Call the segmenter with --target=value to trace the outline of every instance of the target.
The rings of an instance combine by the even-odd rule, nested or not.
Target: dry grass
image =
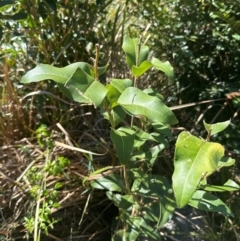
[[[19,100],[18,95],[11,81],[9,76],[10,72],[8,69],[7,64],[1,64],[1,69],[3,70],[3,74],[1,75],[0,90],[0,143],[5,143],[5,144],[13,142],[15,140],[19,140],[19,137],[23,137],[24,135],[26,124],[27,117],[26,112],[21,104]]]
[[[106,235],[110,238],[110,231],[109,226],[111,218],[106,217],[107,210],[112,208],[112,204],[108,202],[103,192],[97,192],[87,191],[82,186],[82,181],[84,177],[88,175],[88,160],[78,153],[61,147],[55,146],[51,155],[52,157],[57,156],[63,156],[68,158],[72,161],[65,171],[64,175],[54,176],[48,176],[46,180],[47,185],[47,189],[51,190],[58,183],[62,183],[62,187],[58,193],[60,208],[52,208],[51,212],[53,217],[59,220],[52,231],[50,228],[48,236],[44,237],[44,240],[103,240],[99,237]],[[1,195],[0,199],[1,207],[1,215],[2,223],[0,229],[0,234],[4,240],[23,240],[26,235],[26,230],[23,225],[23,217],[33,215],[36,203],[30,194],[32,187],[31,182],[26,176],[27,171],[32,167],[36,167],[41,171],[45,164],[45,157],[44,150],[38,147],[36,138],[25,138],[16,142],[12,145],[3,145],[0,149],[0,155],[5,158],[1,158],[0,175]],[[63,142],[65,141],[59,138],[59,133],[56,133],[54,139]],[[30,234],[30,241],[32,239]]]

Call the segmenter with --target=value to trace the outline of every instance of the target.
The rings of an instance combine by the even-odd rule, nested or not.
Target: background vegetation
[[[21,76],[38,63],[46,63],[60,67],[79,61],[91,62],[95,54],[95,43],[100,45],[100,66],[109,63],[109,70],[100,81],[107,83],[110,77],[129,77],[121,48],[124,36],[139,37],[150,46],[153,55],[163,60],[169,60],[175,69],[175,82],[167,86],[165,77],[155,72],[142,77],[142,85],[154,87],[163,95],[168,106],[175,106],[174,110],[180,125],[173,130],[172,146],[159,159],[156,165],[156,171],[168,177],[172,174],[173,147],[179,130],[185,129],[201,137],[204,133],[202,121],[210,123],[231,119],[231,127],[213,138],[225,145],[229,156],[236,158],[236,166],[221,176],[221,180],[212,179],[213,183],[217,181],[224,182],[230,177],[235,181],[240,182],[240,123],[239,112],[240,104],[239,56],[240,38],[240,1],[212,0],[191,1],[187,0],[121,1],[104,0],[88,1],[47,0],[43,1],[18,0],[0,1],[0,55],[1,59],[0,106],[0,132],[1,218],[0,233],[2,240],[20,240],[27,237],[31,240],[32,236],[27,229],[34,227],[33,215],[36,207],[34,186],[46,185],[45,205],[38,216],[46,218],[42,222],[42,228],[52,227],[41,240],[109,240],[111,219],[115,214],[114,206],[109,203],[102,192],[86,193],[81,185],[82,178],[97,166],[104,166],[110,163],[111,156],[100,157],[92,163],[91,155],[82,154],[50,145],[54,141],[70,143],[91,151],[104,153],[108,140],[104,139],[109,128],[92,106],[68,103],[51,81],[23,87],[19,82]],[[187,232],[182,234],[167,228],[163,230],[162,236],[169,239],[174,238],[181,240],[204,240],[238,240],[240,229],[239,193],[220,196],[231,208],[236,217],[230,221],[216,214],[196,213],[202,216],[201,227],[207,235],[200,238],[197,231],[198,223],[193,223],[184,228]],[[51,160],[54,165],[46,170],[47,160]],[[182,216],[193,215],[192,211],[187,210]],[[27,184],[29,189],[23,191],[20,186]],[[50,195],[49,190],[58,192],[54,197]],[[40,173],[36,179],[36,173]]]

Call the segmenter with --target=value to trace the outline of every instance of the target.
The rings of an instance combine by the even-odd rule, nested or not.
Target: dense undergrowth
[[[230,178],[240,183],[239,150],[239,90],[239,4],[228,1],[201,1],[194,3],[187,1],[118,1],[36,1],[34,5],[29,0],[1,2],[0,29],[1,42],[0,129],[0,169],[1,195],[0,240],[32,240],[42,233],[40,240],[111,240],[111,222],[119,213],[115,206],[107,198],[104,191],[87,191],[82,185],[82,180],[91,173],[106,166],[112,166],[113,154],[107,151],[111,148],[109,135],[110,125],[90,103],[80,104],[68,100],[59,92],[54,83],[49,81],[36,84],[26,85],[19,84],[21,77],[38,63],[45,63],[60,67],[79,61],[83,61],[94,64],[96,42],[100,45],[99,66],[109,64],[107,72],[100,77],[101,83],[109,83],[110,78],[132,78],[121,50],[125,35],[135,37],[142,36],[142,41],[151,46],[152,51],[149,55],[158,56],[162,61],[169,60],[175,69],[175,82],[169,86],[165,76],[153,71],[141,77],[140,88],[153,87],[164,96],[166,105],[170,106],[180,123],[171,129],[172,137],[168,139],[170,145],[158,157],[153,168],[153,173],[163,175],[170,180],[173,172],[174,145],[180,132],[186,130],[197,136],[206,136],[206,131],[203,127],[203,119],[208,123],[222,122],[231,119],[231,124],[225,131],[212,137],[212,141],[219,142],[225,146],[227,156],[234,158],[236,162],[233,167],[221,170],[221,174],[216,173],[208,180],[212,184],[223,184]],[[173,220],[177,220],[185,215],[184,223],[188,224],[184,231],[173,223],[172,228],[164,227],[161,231],[162,239],[195,240],[239,240],[240,226],[239,211],[240,199],[239,192],[217,194],[230,208],[236,217],[232,218],[222,216],[217,213],[209,213],[201,211],[182,213],[176,210]],[[195,222],[199,215],[201,222]],[[96,157],[91,153],[102,154]],[[39,188],[43,193],[38,193]]]

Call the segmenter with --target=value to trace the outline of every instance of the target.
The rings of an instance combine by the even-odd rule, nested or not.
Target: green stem
[[[139,66],[139,58],[140,60],[139,56],[140,58],[141,44],[141,37],[139,40],[138,47],[136,55],[136,66]],[[137,87],[137,77],[134,77],[134,87],[138,88]],[[133,126],[134,120],[134,116],[132,116],[131,119],[131,129]]]
[[[98,74],[98,66],[99,56],[100,48],[99,44],[97,44],[95,45],[96,49],[96,55],[94,63],[94,72],[95,80],[98,80],[99,75]]]
[[[127,169],[125,165],[124,164],[123,169],[124,178],[125,182],[128,195],[129,194],[131,193],[129,182],[127,171]]]

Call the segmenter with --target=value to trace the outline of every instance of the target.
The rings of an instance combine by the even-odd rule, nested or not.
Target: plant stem
[[[94,72],[95,80],[98,80],[98,76],[99,78],[98,73],[98,68],[99,54],[100,48],[99,44],[97,44],[95,45],[96,49],[96,55],[94,63]]]
[[[139,66],[140,53],[141,49],[141,37],[139,40],[138,47],[136,55],[136,66]],[[138,88],[137,87],[137,77],[134,77],[134,87]],[[134,116],[132,116],[131,119],[131,125],[130,125],[132,129],[134,121]]]
[[[127,169],[125,165],[123,167],[123,172],[126,185],[127,193],[130,194],[131,193],[129,183],[127,171]]]

